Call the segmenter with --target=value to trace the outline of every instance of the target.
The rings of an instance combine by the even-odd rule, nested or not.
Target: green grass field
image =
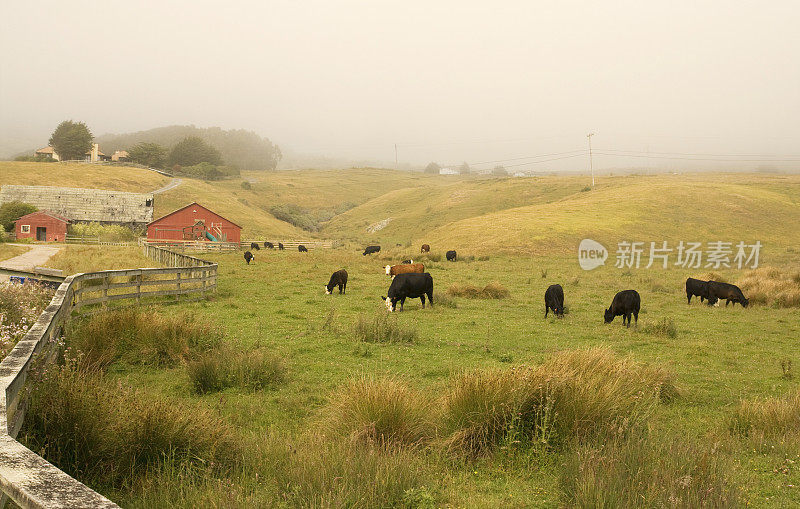
[[[749,307],[688,305],[683,287],[686,277],[704,277],[712,269],[615,269],[615,243],[625,240],[640,241],[762,241],[761,265],[776,268],[795,289],[799,285],[800,179],[793,176],[733,175],[634,176],[603,179],[597,189],[585,193],[583,179],[562,177],[523,179],[398,177],[398,188],[386,173],[352,169],[338,199],[333,172],[286,172],[253,184],[254,200],[284,199],[326,208],[351,199],[361,204],[328,222],[319,236],[345,240],[344,247],[307,253],[260,251],[249,267],[239,253],[202,255],[220,263],[219,288],[213,299],[158,307],[159,314],[220,328],[227,354],[218,356],[221,364],[239,365],[235,351],[269,352],[284,361],[286,373],[258,390],[230,383],[222,391],[199,394],[186,366],[198,366],[191,351],[179,362],[157,364],[122,360],[109,364],[109,387],[131,387],[140,399],[215,418],[235,437],[247,460],[221,472],[206,463],[177,466],[166,459],[127,485],[96,480],[93,486],[127,507],[373,506],[538,507],[700,506],[792,507],[800,504],[800,403],[784,411],[778,402],[798,392],[800,319],[797,308],[753,303]],[[594,347],[671,375],[679,396],[631,416],[642,421],[617,423],[628,432],[580,440],[578,436],[559,444],[513,440],[513,421],[502,424],[502,442],[492,453],[468,458],[450,455],[443,443],[454,443],[445,416],[459,377],[486,368],[509,374]],[[381,380],[387,377],[394,382],[384,386],[405,415],[417,415],[416,401],[425,401],[419,420],[432,419],[420,442],[399,448],[370,448],[333,436],[342,428],[354,380]],[[353,328],[386,314],[382,298],[391,282],[381,267],[417,254],[422,241],[432,244],[435,263],[423,257],[441,303],[423,310],[416,299],[388,320],[414,341],[363,342]],[[625,329],[620,321],[604,325],[601,315],[617,291],[632,288],[640,293],[643,305],[637,326]],[[605,266],[586,272],[577,265],[577,242],[586,236],[603,242],[612,252]],[[450,285],[484,286],[495,281],[510,291],[506,299],[445,298]],[[543,291],[554,282],[564,287],[568,312],[563,319],[544,317]],[[332,272],[342,267],[350,273],[346,295],[325,295],[323,287]],[[745,425],[732,425],[749,412],[764,417],[761,401],[783,417],[775,432],[751,416]],[[719,269],[714,276],[734,283],[745,277],[745,270]],[[360,248],[371,241],[385,246],[380,255],[361,256]],[[363,228],[388,217],[394,218],[385,229],[370,235]],[[609,394],[638,381],[609,378]],[[444,262],[444,250],[458,248],[460,261]],[[238,193],[235,182],[207,184]],[[356,192],[362,182],[372,179],[362,200]],[[630,499],[608,497],[629,490]],[[89,253],[71,254],[90,261]],[[680,497],[689,491],[700,499]]]

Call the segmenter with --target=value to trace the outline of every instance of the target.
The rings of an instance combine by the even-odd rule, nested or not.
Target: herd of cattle
[[[420,298],[424,309],[426,295],[431,306],[433,305],[433,279],[430,273],[425,272],[424,263],[415,263],[411,260],[404,260],[401,264],[384,266],[384,272],[393,279],[385,297],[381,297],[390,312],[395,310],[398,301],[402,312],[406,298]],[[718,305],[721,300],[726,300],[726,306],[732,302],[747,307],[750,301],[744,296],[740,288],[732,284],[714,281],[705,281],[689,277],[685,284],[687,303],[691,303],[692,297],[699,297],[701,302],[706,301],[709,306]],[[637,324],[642,300],[637,290],[622,290],[615,295],[609,308],[604,310],[604,323],[610,323],[618,316],[623,316],[622,324],[630,328],[631,316]],[[555,284],[549,286],[545,292],[545,319],[551,309],[557,317],[564,317],[564,292],[561,285]],[[340,294],[346,293],[348,274],[346,270],[342,269],[334,272],[325,288],[326,294],[330,295],[337,286]],[[377,244],[365,248],[363,255],[378,253],[382,249]],[[457,254],[455,250],[446,251],[446,260],[456,262]],[[245,251],[244,256],[247,265],[255,258],[250,251]],[[420,252],[425,254],[431,250],[429,244],[422,244]],[[304,245],[298,245],[298,252],[308,252]],[[275,245],[266,241],[263,246],[273,249]],[[260,250],[258,243],[251,243],[251,249]],[[283,243],[278,243],[278,249],[284,250]]]

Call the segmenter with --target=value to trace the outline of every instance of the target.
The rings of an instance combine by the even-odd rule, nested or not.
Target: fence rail
[[[116,270],[77,274],[67,277],[57,290],[49,305],[24,337],[0,363],[0,489],[4,495],[0,501],[0,508],[4,505],[6,495],[22,508],[90,507],[109,508],[118,506],[66,474],[15,440],[22,426],[29,402],[31,387],[26,383],[33,364],[45,364],[53,359],[57,351],[56,345],[73,311],[86,306],[99,305],[106,306],[109,302],[124,299],[140,299],[144,297],[205,293],[216,289],[217,264],[154,246],[144,245],[144,255],[168,267]]]

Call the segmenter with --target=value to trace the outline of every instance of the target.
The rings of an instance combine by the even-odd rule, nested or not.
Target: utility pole
[[[395,152],[395,168],[398,169],[398,152],[397,145],[395,142],[394,146]]]
[[[592,188],[594,188],[595,184],[595,180],[593,171],[592,152],[591,141],[591,137],[596,133],[589,133],[588,135],[587,133],[589,152],[589,161],[590,171],[592,179]]]

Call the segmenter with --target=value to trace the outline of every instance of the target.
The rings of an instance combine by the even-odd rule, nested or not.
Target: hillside
[[[167,184],[171,179],[157,173],[139,168],[95,165],[79,163],[45,163],[0,161],[0,185],[30,185],[55,186],[115,190],[131,192],[148,192],[159,188]]]

